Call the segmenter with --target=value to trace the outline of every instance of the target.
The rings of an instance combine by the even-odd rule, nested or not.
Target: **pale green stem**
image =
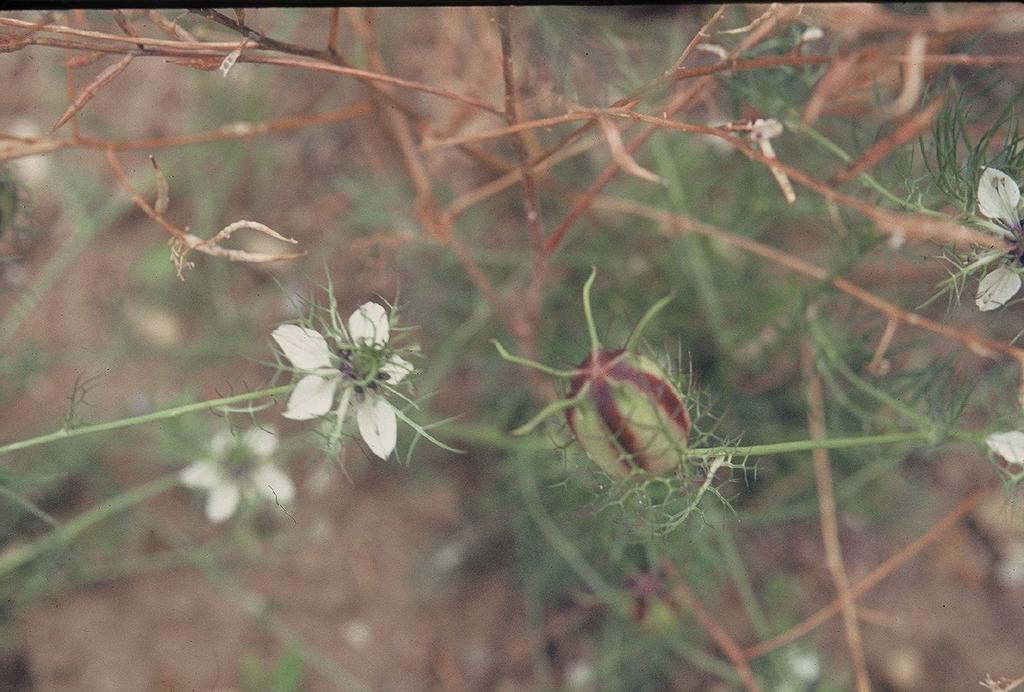
[[[879,435],[828,439],[824,440],[804,440],[745,446],[724,446],[705,448],[697,448],[682,450],[682,454],[688,457],[708,457],[724,455],[741,456],[761,456],[806,451],[817,449],[842,449],[903,443],[928,442],[932,436],[930,432],[919,432],[895,433]]]
[[[796,132],[800,132],[807,135],[821,147],[832,154],[844,163],[851,164],[854,160],[852,156],[831,140],[812,127],[798,120],[785,120],[786,128]],[[945,215],[917,204],[913,204],[901,199],[892,193],[870,174],[863,171],[858,177],[861,183],[881,195],[890,202],[899,207],[932,216],[940,217]]]
[[[0,578],[3,578],[18,568],[33,560],[45,552],[71,543],[87,530],[120,512],[138,504],[177,485],[177,474],[171,474],[123,492],[74,518],[35,542],[10,549],[0,557]]]
[[[570,378],[577,374],[578,370],[559,370],[528,359],[513,355],[507,351],[503,345],[496,339],[492,339],[491,342],[496,348],[503,359],[510,362],[530,368],[551,376],[565,379]]]
[[[635,327],[628,339],[625,346],[625,350],[631,352],[635,352],[643,332],[651,320],[665,307],[674,299],[674,292],[662,298],[649,308]]]
[[[576,395],[571,398],[558,400],[548,405],[537,414],[529,421],[511,432],[511,435],[518,437],[529,433],[545,420],[549,416],[573,407],[582,401],[590,386],[584,386]]]
[[[548,514],[542,503],[532,472],[525,462],[518,463],[518,478],[526,509],[542,536],[565,561],[581,580],[607,605],[624,618],[629,616],[623,596],[601,576],[587,561],[574,542],[561,532],[557,524]],[[739,679],[734,670],[708,654],[677,638],[671,636],[666,643],[694,665],[716,675],[724,680],[738,684]]]
[[[816,321],[810,320],[809,325],[813,340],[822,356],[844,377],[855,387],[880,403],[893,409],[922,428],[928,430],[935,428],[935,422],[857,375],[844,362],[835,346],[827,337]]]
[[[681,449],[679,453],[686,457],[741,456],[755,456],[807,451],[815,449],[842,449],[893,444],[927,442],[931,440],[930,432],[908,432],[854,437],[834,438],[823,440],[801,440],[746,446],[728,446]],[[492,426],[465,424],[452,424],[445,429],[449,436],[469,442],[500,449],[525,451],[550,448],[548,441],[534,441],[530,439],[517,439]],[[984,434],[965,431],[948,431],[949,437],[960,441],[977,444]]]
[[[294,388],[296,384],[288,384],[267,389],[183,405],[141,415],[95,424],[63,429],[50,433],[3,445],[0,445],[0,456],[19,450],[56,441],[168,419],[190,413],[257,399],[275,396],[289,392]]]
[[[584,314],[587,325],[591,348],[591,355],[596,361],[596,355],[601,349],[601,344],[597,334],[596,326],[591,305],[591,289],[596,279],[597,271],[595,265],[583,288],[583,304]]]

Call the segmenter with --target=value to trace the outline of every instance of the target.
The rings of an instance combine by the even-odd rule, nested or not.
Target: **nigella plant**
[[[386,460],[396,448],[398,436],[398,421],[402,420],[422,436],[448,451],[457,451],[439,442],[406,416],[402,407],[415,405],[408,395],[416,368],[409,359],[420,356],[418,346],[404,346],[400,343],[407,330],[393,330],[396,313],[375,302],[364,303],[351,313],[344,323],[339,317],[332,295],[329,307],[314,307],[313,316],[299,324],[283,324],[274,329],[272,337],[298,379],[282,415],[295,420],[328,420],[327,433],[329,448],[336,449],[351,413],[361,438],[372,453]]]
[[[989,311],[1002,306],[1020,291],[1022,283],[1020,274],[1024,252],[1024,230],[1019,206],[1021,194],[1018,184],[1008,175],[994,168],[985,168],[980,179],[977,195],[979,212],[990,221],[992,227],[1006,238],[1011,243],[1011,250],[1003,259],[1000,266],[987,274],[979,284],[976,303],[980,310]],[[991,259],[998,260],[998,256]]]
[[[696,430],[687,406],[689,398],[667,368],[638,350],[643,329],[671,299],[671,295],[655,303],[640,320],[623,348],[605,348],[599,340],[593,318],[590,294],[597,272],[592,272],[583,289],[583,306],[591,344],[590,353],[572,370],[561,370],[511,355],[498,341],[494,342],[502,358],[555,377],[563,384],[565,396],[546,407],[512,434],[527,434],[555,414],[563,414],[569,432],[584,454],[606,478],[599,486],[609,491],[604,503],[625,508],[643,507],[652,511],[643,522],[644,526],[666,532],[680,526],[696,510],[704,494],[710,493],[724,501],[715,485],[720,468],[745,468],[727,455],[693,452],[693,441],[707,442],[709,436]]]

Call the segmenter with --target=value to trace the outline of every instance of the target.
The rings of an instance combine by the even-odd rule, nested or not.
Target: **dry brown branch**
[[[132,53],[124,56],[116,63],[106,68],[83,89],[50,130],[50,135],[54,132],[79,112],[96,94],[100,89],[111,81],[119,74],[124,71],[134,58]]]
[[[981,487],[975,489],[965,497],[949,512],[933,524],[929,530],[879,565],[864,579],[852,587],[850,594],[852,598],[858,598],[870,590],[901,566],[939,538],[973,510],[994,491],[989,487]],[[842,611],[842,600],[837,598],[797,625],[767,640],[746,648],[743,652],[749,661],[776,650],[804,636]]]
[[[129,54],[139,56],[196,59],[218,57],[218,66],[224,55],[238,48],[238,42],[223,43],[175,41],[145,37],[123,37],[111,34],[74,29],[57,25],[46,25],[38,31],[69,35],[86,40],[73,41],[34,36],[27,43],[36,45]],[[364,80],[397,86],[460,102],[496,115],[503,115],[502,111],[479,99],[417,82],[337,64],[329,61],[330,53],[301,48],[299,55],[315,57],[305,59],[284,57],[254,53],[242,56],[238,61],[247,63],[276,65],[339,74]],[[0,25],[19,26],[32,26],[26,22],[0,17]],[[274,41],[275,45],[292,46]],[[140,45],[146,50],[141,50],[136,44]]]
[[[886,326],[870,361],[864,368],[869,373],[876,376],[882,376],[888,373],[891,368],[891,362],[884,357],[888,349],[899,325],[899,321],[895,319],[891,318],[887,320]]]
[[[841,604],[845,636],[850,653],[858,692],[870,692],[871,688],[857,616],[855,601],[851,594],[841,549],[829,454],[828,449],[818,448],[811,451],[819,504],[819,517],[827,564]],[[804,336],[801,342],[801,363],[806,383],[807,415],[810,439],[820,441],[828,438],[825,420],[824,399],[821,380],[814,363],[814,356],[809,337]],[[808,320],[814,319],[812,306],[808,311]]]
[[[599,193],[611,180],[619,170],[618,164],[613,161],[577,199],[562,221],[551,233],[546,240],[544,248],[546,253],[551,254],[558,248],[567,233]],[[743,39],[732,55],[738,56],[768,36],[783,22],[788,21],[799,13],[799,6],[791,6],[783,9],[770,19],[759,26]],[[666,119],[686,107],[711,84],[711,77],[705,77],[698,80],[678,94],[670,98],[662,110]],[[647,128],[627,147],[627,151],[632,154],[658,130],[652,126]]]
[[[229,139],[240,139],[312,126],[340,122],[368,114],[371,108],[365,101],[344,108],[319,114],[292,116],[261,122],[239,122],[228,124],[211,131],[189,135],[123,140],[112,140],[84,137],[73,139],[26,138],[0,134],[0,161],[68,149],[127,150],[149,150],[192,145]],[[2,143],[6,138],[7,144]]]
[[[242,221],[231,224],[210,239],[203,239],[177,227],[171,223],[142,197],[131,184],[114,151],[107,149],[106,158],[120,184],[142,211],[172,236],[172,258],[178,271],[179,278],[183,278],[182,271],[187,264],[186,259],[188,252],[194,250],[213,256],[221,257],[233,261],[251,263],[263,263],[302,257],[306,252],[292,253],[255,253],[239,250],[219,247],[216,243],[230,236],[232,232],[241,228],[252,228],[289,243],[296,243],[297,241],[281,236],[267,227],[248,221]]]
[[[840,173],[834,177],[830,184],[837,186],[849,181],[868,170],[887,157],[892,151],[913,139],[929,125],[943,104],[944,100],[941,96],[936,98],[925,108],[905,122],[887,136],[875,142],[867,151]]]
[[[1007,242],[995,236],[968,228],[951,219],[927,216],[919,214],[899,213],[883,210],[870,203],[837,191],[800,170],[767,156],[749,146],[742,140],[718,128],[708,128],[635,113],[617,112],[607,114],[611,117],[622,118],[648,123],[673,130],[708,134],[726,141],[750,159],[761,163],[770,168],[775,166],[796,182],[829,200],[859,212],[877,225],[879,229],[890,235],[904,235],[909,238],[953,245],[970,244],[991,248],[1005,248]]]
[[[989,4],[983,8],[975,6],[968,10],[969,4],[958,5],[958,13],[932,13],[928,16],[913,16],[893,11],[883,6],[869,3],[837,3],[833,4],[807,5],[805,16],[817,25],[840,31],[855,31],[863,33],[880,32],[900,32],[904,33],[925,32],[957,34],[990,31],[994,33],[1011,33],[1024,31],[1024,11],[1011,3]]]
[[[833,277],[828,271],[786,252],[781,251],[749,238],[683,216],[630,201],[608,197],[598,197],[594,203],[596,209],[636,215],[655,221],[667,235],[691,232],[722,241],[813,279],[829,283],[835,288],[878,311],[888,318],[916,326],[961,343],[974,353],[985,358],[1011,357],[1019,364],[1024,364],[1024,349],[981,337],[973,332],[946,325],[898,307],[841,277]]]
[[[677,613],[686,607],[693,612],[701,626],[722,650],[736,669],[746,689],[752,692],[756,692],[761,689],[753,675],[748,662],[748,658],[723,627],[707,611],[689,588],[676,568],[668,559],[662,559],[661,568],[672,585],[672,590],[663,600]]]
[[[175,22],[168,21],[159,10],[150,10],[149,15],[150,19],[169,35],[181,41],[198,43],[198,40],[190,33]]]

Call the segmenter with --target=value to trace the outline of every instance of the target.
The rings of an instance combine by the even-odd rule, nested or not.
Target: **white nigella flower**
[[[284,505],[291,503],[295,493],[294,485],[288,476],[274,465],[271,458],[278,448],[278,435],[271,429],[251,428],[235,438],[227,431],[220,431],[211,438],[209,458],[199,459],[181,471],[179,477],[185,486],[208,491],[205,512],[208,520],[215,523],[224,521],[234,514],[243,498],[247,501],[262,500]]]
[[[1008,432],[994,433],[986,437],[986,443],[991,451],[1004,459],[1008,462],[1013,464],[1024,465],[1024,432],[1018,431],[1010,431]]]
[[[1020,201],[1020,190],[1016,182],[1006,174],[994,168],[985,168],[980,180],[977,193],[979,212],[1007,231],[1008,235],[1019,244],[1024,237],[1024,230],[1018,206]],[[1020,275],[1008,266],[1001,266],[985,276],[980,282],[976,299],[976,304],[981,311],[988,311],[1001,307],[1020,290],[1022,283]]]
[[[414,370],[414,366],[396,354],[388,354],[387,349],[390,338],[388,315],[382,305],[368,301],[352,313],[347,322],[352,348],[344,348],[335,353],[331,351],[324,336],[312,329],[286,324],[275,328],[272,336],[293,366],[304,373],[289,398],[284,416],[296,420],[307,420],[323,416],[332,409],[336,393],[343,380],[349,380],[355,393],[355,414],[360,435],[374,454],[385,460],[395,448],[397,435],[397,419],[393,407],[379,392],[379,382],[397,384]]]
[[[1022,222],[1018,207],[1020,199],[1020,189],[1016,182],[1008,175],[996,169],[986,167],[979,182],[977,194],[980,213],[1012,233],[1018,239],[1022,233]]]

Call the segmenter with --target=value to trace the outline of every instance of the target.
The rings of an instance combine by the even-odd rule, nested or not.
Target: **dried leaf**
[[[297,240],[283,236],[262,223],[244,220],[240,220],[225,227],[214,236],[204,243],[216,244],[229,238],[236,231],[244,229],[249,229],[258,231],[276,239],[292,244],[297,244]]]
[[[620,133],[613,123],[605,118],[598,118],[598,122],[606,137],[614,160],[623,170],[637,177],[651,182],[662,183],[662,179],[652,172],[639,165],[630,155],[623,144]]]
[[[290,259],[294,259],[305,256],[306,252],[290,253],[253,253],[242,250],[223,248],[191,234],[186,234],[185,238],[190,245],[189,250],[194,250],[208,255],[222,257],[233,261],[255,263],[262,263]],[[298,242],[288,239],[283,239],[289,242]]]
[[[124,56],[116,63],[107,68],[103,71],[85,87],[51,129],[50,135],[76,115],[96,94],[100,89],[112,80],[126,68],[135,57],[131,53]]]
[[[234,65],[241,54],[241,46],[235,49],[224,58],[219,67],[219,71],[221,72],[222,76],[226,77],[231,69]]]
[[[154,156],[150,155],[150,160],[155,172],[157,195],[154,205],[154,210],[157,214],[162,216],[167,210],[169,203],[169,186]]]

